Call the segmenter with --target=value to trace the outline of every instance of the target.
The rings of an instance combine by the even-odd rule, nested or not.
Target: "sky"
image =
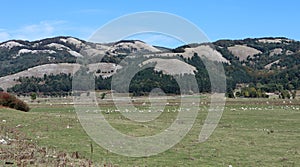
[[[17,0],[0,0],[0,42],[13,39],[34,40],[57,36],[71,36],[86,40],[97,30],[104,25],[113,20],[122,16],[138,12],[151,11],[165,12],[177,15],[185,19],[194,24],[205,33],[210,41],[215,41],[221,39],[236,39],[266,37],[285,37],[297,40],[300,40],[300,14],[299,9],[300,5],[300,1],[296,0],[210,0],[203,1],[199,0],[120,0],[111,0],[107,1],[95,0],[88,1],[60,0],[50,0],[46,1],[34,0],[21,1]],[[176,43],[170,42],[165,37],[165,42],[159,42],[144,36],[145,40],[151,44],[175,47]]]

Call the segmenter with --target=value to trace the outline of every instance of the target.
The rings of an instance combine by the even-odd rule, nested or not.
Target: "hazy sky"
[[[298,40],[300,40],[300,1],[296,0],[209,0],[205,1],[197,0],[192,1],[176,0],[109,0],[105,1],[99,0],[86,1],[66,0],[50,0],[46,1],[36,0],[29,0],[25,1],[15,0],[0,0],[0,7],[0,42],[11,39],[18,39],[35,40],[48,37],[59,36],[74,36],[85,40],[100,27],[111,20],[130,13],[148,11],[155,11],[168,12],[182,17],[190,21],[199,27],[208,37],[212,41],[220,39],[239,39],[249,37],[262,37],[271,36],[273,37],[282,36]]]

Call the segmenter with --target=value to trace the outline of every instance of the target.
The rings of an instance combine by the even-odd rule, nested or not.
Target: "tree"
[[[228,98],[235,98],[234,93],[232,89],[229,90],[229,92],[228,90],[226,94]]]
[[[249,96],[253,98],[257,97],[257,91],[254,87],[250,87],[249,90]]]
[[[243,88],[241,95],[242,93],[242,96],[247,98],[248,97],[250,96],[249,91],[244,89]]]
[[[281,93],[281,98],[283,99],[288,98],[286,99],[290,99],[290,95],[289,91],[285,90],[283,90],[279,93]]]
[[[296,90],[292,92],[292,98],[295,99],[296,97]]]
[[[32,101],[36,100],[37,96],[37,94],[35,93],[31,93],[30,96]]]
[[[101,99],[104,99],[106,95],[106,93],[102,93],[101,95]]]

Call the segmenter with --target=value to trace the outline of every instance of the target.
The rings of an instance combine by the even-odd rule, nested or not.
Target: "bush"
[[[30,109],[28,105],[24,102],[22,100],[18,99],[14,96],[9,94],[9,93],[4,92],[0,92],[0,105],[11,108],[22,111],[28,112]]]
[[[106,95],[106,93],[102,93],[101,95],[101,99],[104,99]]]

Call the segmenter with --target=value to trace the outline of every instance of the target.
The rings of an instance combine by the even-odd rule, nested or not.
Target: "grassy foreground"
[[[32,110],[26,113],[5,108],[0,108],[0,139],[20,139],[24,144],[26,139],[28,147],[25,147],[24,155],[27,149],[34,147],[38,151],[33,151],[31,158],[33,162],[27,162],[27,166],[57,166],[61,165],[76,166],[175,166],[264,166],[300,166],[300,101],[290,101],[263,99],[231,99],[227,101],[223,116],[217,128],[209,140],[203,143],[198,143],[197,139],[207,113],[207,108],[205,105],[201,107],[195,124],[192,129],[182,141],[169,150],[163,153],[154,156],[141,158],[133,158],[121,156],[110,152],[102,148],[92,141],[82,128],[77,118],[76,114],[72,105],[65,104],[49,105],[49,103],[31,104]],[[124,133],[132,135],[141,136],[155,134],[163,130],[171,124],[177,113],[175,112],[163,112],[157,120],[149,123],[136,123],[123,118],[119,113],[112,112],[104,116],[115,128]],[[12,162],[16,167],[18,159],[16,159],[21,144],[0,144],[0,166],[8,162]],[[107,104],[101,108],[104,110],[112,110],[112,106]],[[66,160],[65,164],[61,163],[62,158]],[[10,153],[15,150],[15,153]]]

